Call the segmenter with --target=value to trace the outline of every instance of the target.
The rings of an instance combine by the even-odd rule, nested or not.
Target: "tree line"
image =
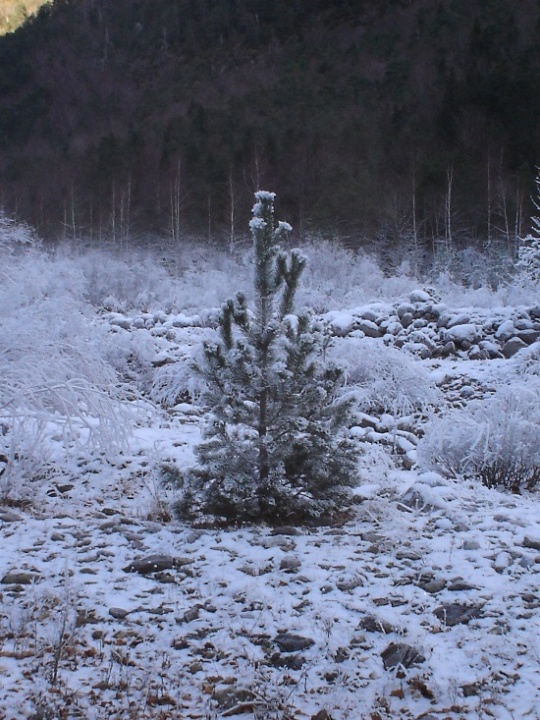
[[[214,241],[234,241],[248,220],[251,194],[262,186],[278,189],[282,208],[299,233],[330,232],[353,244],[370,241],[390,250],[405,239],[432,249],[442,243],[502,244],[512,250],[516,236],[524,232],[539,151],[540,8],[529,0],[398,0],[330,3],[250,0],[131,0],[121,3],[94,0],[54,0],[16,31],[0,39],[0,200],[2,207],[36,226],[44,236],[79,236],[123,242],[138,232],[204,235]]]

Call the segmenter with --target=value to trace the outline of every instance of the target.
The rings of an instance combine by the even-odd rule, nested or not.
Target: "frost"
[[[266,226],[266,222],[260,217],[253,217],[249,222],[249,227],[251,231],[254,231],[264,229]]]
[[[256,199],[260,202],[264,202],[273,203],[276,197],[276,193],[267,191],[260,190],[255,193]]]
[[[280,232],[292,232],[293,228],[290,224],[284,221],[279,221],[277,227],[277,231]],[[304,254],[301,256],[305,258]]]

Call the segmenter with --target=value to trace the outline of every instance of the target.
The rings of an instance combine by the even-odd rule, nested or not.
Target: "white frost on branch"
[[[259,230],[264,229],[266,226],[266,222],[260,217],[256,216],[251,219],[249,223],[250,230],[253,232]]]

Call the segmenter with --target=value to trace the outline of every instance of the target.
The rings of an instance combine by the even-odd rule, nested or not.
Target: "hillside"
[[[214,239],[234,238],[245,225],[252,191],[261,185],[278,190],[285,212],[299,233],[321,230],[358,243],[367,237],[391,248],[411,235],[428,244],[447,234],[458,243],[478,239],[510,245],[522,229],[540,150],[540,46],[537,40],[540,10],[532,0],[413,0],[305,2],[242,0],[127,0],[117,4],[102,0],[55,0],[19,30],[0,39],[0,186],[3,205],[51,236],[88,236],[121,240],[131,232],[158,232],[177,237],[188,231]]]

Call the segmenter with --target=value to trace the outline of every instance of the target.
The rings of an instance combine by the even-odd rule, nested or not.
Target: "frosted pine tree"
[[[531,233],[522,240],[518,253],[518,257],[517,268],[527,280],[536,284],[540,284],[540,217],[532,215],[531,219],[532,225]],[[537,198],[533,200],[535,208],[540,211],[540,173],[536,178]]]
[[[219,340],[204,345],[204,362],[198,370],[203,374],[207,389],[203,398],[209,414],[203,441],[197,449],[198,466],[184,474],[184,494],[177,507],[181,516],[212,515],[227,522],[262,520],[273,523],[329,518],[342,507],[356,478],[357,451],[347,435],[352,413],[350,403],[340,397],[343,378],[339,367],[322,362],[329,335],[307,315],[293,316],[294,297],[306,260],[298,250],[287,253],[280,251],[279,242],[291,229],[287,223],[274,221],[274,193],[261,191],[257,193],[250,226],[253,238],[255,259],[255,306],[251,309],[242,293],[224,303],[219,318]]]

